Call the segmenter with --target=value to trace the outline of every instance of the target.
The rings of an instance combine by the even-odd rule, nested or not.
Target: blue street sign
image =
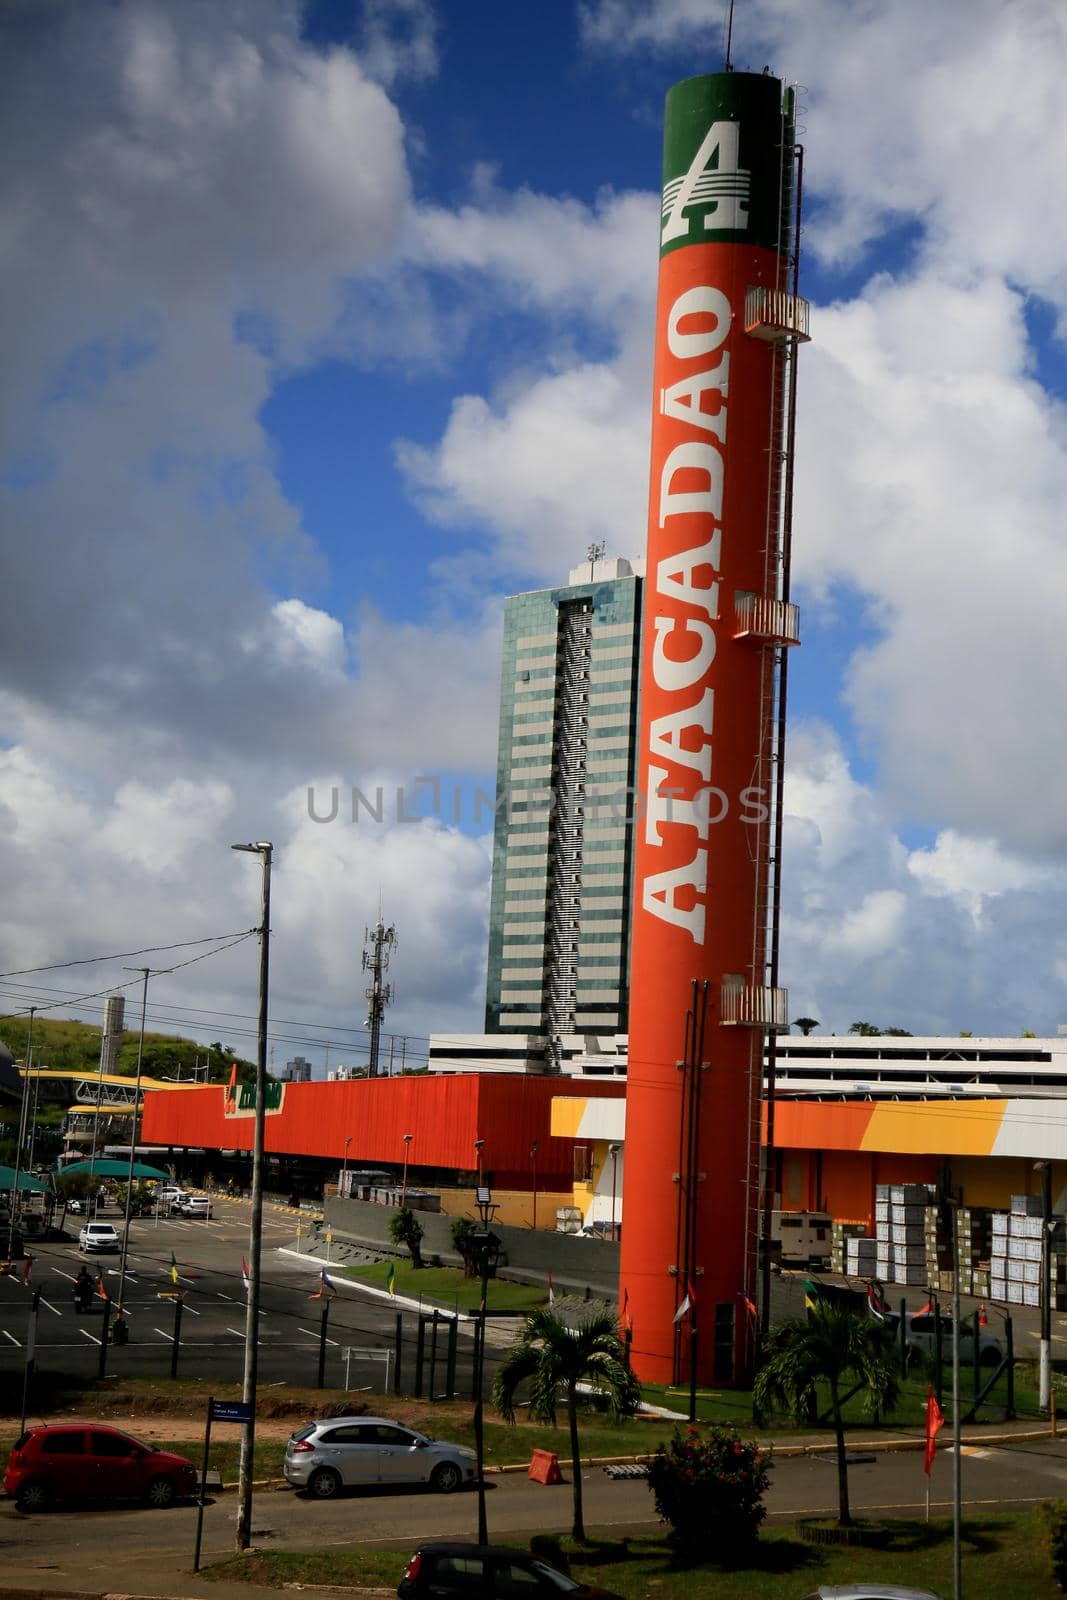
[[[246,1402],[235,1402],[211,1401],[211,1421],[246,1424],[251,1418],[251,1405]]]

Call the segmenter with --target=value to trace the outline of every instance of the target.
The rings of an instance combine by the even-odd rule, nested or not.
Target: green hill
[[[188,1038],[145,1032],[142,1073],[150,1077],[178,1077],[191,1078],[194,1063],[199,1057],[201,1082],[205,1057],[209,1059],[208,1082],[228,1082],[232,1062],[237,1061],[239,1081],[254,1082],[256,1065],[237,1056],[222,1040],[206,1046]],[[99,1069],[102,1028],[68,1018],[34,1017],[32,1042],[34,1062],[43,1067],[92,1073]],[[0,1037],[18,1061],[22,1061],[26,1049],[28,1020],[26,1016],[0,1016]],[[139,1029],[126,1031],[119,1051],[117,1072],[132,1076],[136,1073]]]

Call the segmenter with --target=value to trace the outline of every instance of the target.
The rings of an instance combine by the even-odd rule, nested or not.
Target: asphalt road
[[[175,1322],[170,1263],[175,1256],[184,1293],[178,1373],[238,1383],[242,1375],[246,1297],[242,1277],[242,1258],[248,1254],[248,1207],[221,1199],[212,1220],[136,1218],[132,1223],[125,1292],[129,1343],[106,1349],[106,1371],[113,1376],[164,1377],[170,1374]],[[258,1359],[260,1384],[316,1384],[323,1300],[309,1298],[319,1286],[319,1268],[278,1251],[295,1243],[295,1220],[291,1215],[269,1211],[264,1213],[260,1325]],[[105,1302],[95,1297],[90,1314],[74,1312],[73,1280],[85,1259],[74,1239],[35,1247],[31,1284],[42,1291],[35,1349],[37,1371],[89,1378],[98,1372]],[[329,1388],[364,1387],[383,1388],[384,1364],[356,1353],[346,1363],[345,1351],[395,1350],[396,1305],[389,1301],[344,1288],[329,1300],[325,1379]],[[0,1278],[0,1406],[17,1413],[27,1346],[30,1297],[20,1272]],[[112,1297],[118,1293],[119,1257],[113,1253],[95,1255],[87,1261],[94,1279],[99,1268]],[[413,1310],[404,1314],[404,1381],[412,1379],[418,1318]],[[470,1340],[468,1323],[459,1333],[458,1392],[470,1394]],[[439,1394],[445,1385],[445,1329],[439,1335],[435,1388]]]
[[[166,1593],[175,1573],[191,1567],[196,1511],[190,1504],[161,1513],[138,1508],[65,1509],[24,1518],[8,1502],[0,1506],[0,1582],[11,1587],[76,1573],[78,1588],[112,1588],[119,1577],[125,1591]],[[474,1537],[477,1507],[472,1490],[446,1497],[422,1491],[350,1493],[323,1504],[286,1489],[257,1491],[253,1509],[254,1543],[269,1548],[329,1550],[362,1543],[404,1548],[420,1537]],[[966,1518],[1064,1495],[1067,1484],[1067,1441],[1042,1441],[1009,1447],[965,1446],[961,1467]],[[488,1527],[494,1541],[526,1541],[533,1532],[569,1529],[572,1504],[571,1485],[543,1486],[511,1474],[492,1479],[487,1494]],[[849,1467],[853,1510],[904,1516],[922,1514],[925,1488],[921,1451],[880,1453]],[[583,1475],[587,1531],[605,1534],[653,1532],[658,1526],[645,1482],[612,1480],[595,1467]],[[832,1456],[783,1459],[774,1467],[768,1505],[772,1516],[785,1519],[836,1511],[836,1473]],[[204,1564],[233,1552],[236,1497],[227,1492],[205,1509]],[[944,1517],[951,1508],[951,1451],[940,1452],[932,1479],[932,1513]]]

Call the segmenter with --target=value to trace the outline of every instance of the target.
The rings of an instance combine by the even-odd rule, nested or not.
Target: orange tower
[[[762,1067],[765,1036],[785,1024],[785,994],[777,988],[775,870],[786,651],[797,639],[796,608],[788,602],[788,536],[796,345],[806,337],[806,305],[796,296],[797,166],[793,95],[771,76],[724,72],[678,83],[667,97],[642,668],[627,1097],[627,1145],[620,1292],[632,1316],[634,1370],[647,1381],[740,1382],[749,1360],[756,1315]]]

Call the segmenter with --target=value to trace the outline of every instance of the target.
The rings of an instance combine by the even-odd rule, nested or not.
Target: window
[[[380,1424],[372,1430],[379,1444],[409,1448],[415,1444],[416,1436],[403,1428]]]
[[[134,1441],[121,1435],[103,1432],[93,1431],[90,1437],[90,1453],[94,1455],[121,1458],[128,1458],[137,1453],[138,1447]]]
[[[64,1431],[46,1435],[42,1443],[42,1453],[53,1454],[84,1454],[84,1435],[82,1431]]]
[[[515,1595],[536,1595],[542,1588],[539,1578],[531,1571],[516,1564],[501,1562],[495,1566],[493,1577],[493,1593],[500,1596]]]
[[[590,1146],[576,1144],[573,1148],[573,1174],[575,1182],[589,1182],[591,1178],[592,1160]]]
[[[430,1583],[449,1584],[452,1592],[461,1593],[484,1594],[484,1562],[478,1558],[453,1555],[439,1555],[433,1559]]]

